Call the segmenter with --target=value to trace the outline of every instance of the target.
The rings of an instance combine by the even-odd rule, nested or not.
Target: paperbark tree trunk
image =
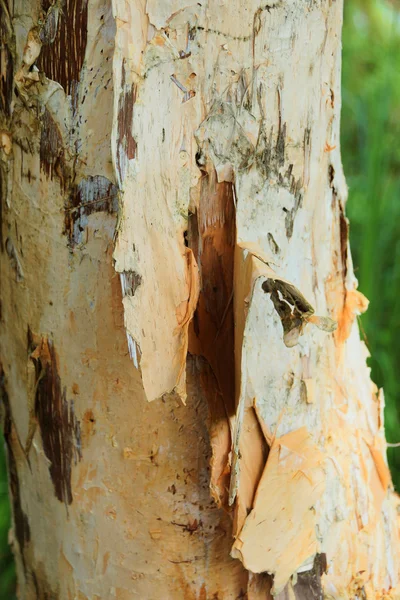
[[[368,304],[356,288],[348,245],[348,224],[344,212],[346,190],[339,150],[341,0],[207,0],[63,0],[1,0],[1,347],[3,412],[13,518],[11,540],[16,560],[20,598],[148,600],[306,598],[400,598],[396,503],[386,462],[383,423],[383,394],[370,382],[366,349],[359,337],[356,317]]]

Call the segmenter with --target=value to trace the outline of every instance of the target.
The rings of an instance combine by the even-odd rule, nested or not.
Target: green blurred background
[[[372,377],[379,387],[384,387],[386,403],[386,433],[388,442],[400,442],[400,415],[398,362],[400,358],[400,81],[400,0],[345,0],[345,14],[343,36],[342,143],[342,156],[349,189],[349,199],[346,209],[351,222],[350,235],[355,272],[359,282],[359,289],[370,299],[370,309],[360,318],[363,334],[372,355],[370,362]],[[7,541],[10,518],[3,440],[0,446],[0,599],[14,600],[15,578],[13,562]],[[388,457],[396,489],[400,492],[400,448],[388,448]]]
[[[386,405],[385,414],[386,437],[389,443],[400,442],[400,385],[398,372],[400,356],[400,88],[400,0],[344,0],[345,10],[343,37],[342,116],[341,125],[342,158],[350,196],[345,210],[350,221],[350,238],[355,274],[359,281],[359,288],[370,301],[369,309],[360,319],[361,330],[371,354],[370,363],[372,378],[378,386],[384,388]],[[388,448],[388,458],[395,487],[400,492],[400,448]]]

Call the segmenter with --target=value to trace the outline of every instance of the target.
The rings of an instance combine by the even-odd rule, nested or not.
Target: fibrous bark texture
[[[21,599],[215,600],[308,599],[399,599],[397,503],[387,468],[383,427],[383,394],[370,382],[366,348],[359,336],[356,317],[367,308],[367,301],[356,289],[348,243],[348,225],[345,215],[346,190],[339,148],[341,0],[62,0],[1,0],[0,88],[1,274],[1,390],[14,523],[11,537],[17,564]]]

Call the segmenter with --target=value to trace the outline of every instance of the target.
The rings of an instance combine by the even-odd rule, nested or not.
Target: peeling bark
[[[341,1],[233,1],[186,2],[175,0],[0,1],[0,207],[2,401],[13,518],[13,542],[21,598],[222,600],[398,598],[399,588],[397,505],[386,461],[383,425],[383,394],[371,382],[355,318],[369,303],[357,290],[351,261],[345,205],[347,192],[339,156]]]

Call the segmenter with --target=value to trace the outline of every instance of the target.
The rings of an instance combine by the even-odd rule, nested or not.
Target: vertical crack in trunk
[[[213,496],[219,505],[228,506],[227,489],[229,478],[229,454],[231,447],[231,438],[228,424],[235,412],[234,322],[233,313],[233,292],[234,256],[236,237],[235,209],[233,183],[227,182],[217,183],[216,171],[210,168],[210,173],[204,174],[200,184],[200,198],[199,205],[189,219],[188,244],[192,249],[200,270],[200,294],[191,329],[191,338],[189,344],[189,351],[203,356],[211,367],[214,377],[203,377],[210,413],[210,436],[213,454],[210,484]]]

